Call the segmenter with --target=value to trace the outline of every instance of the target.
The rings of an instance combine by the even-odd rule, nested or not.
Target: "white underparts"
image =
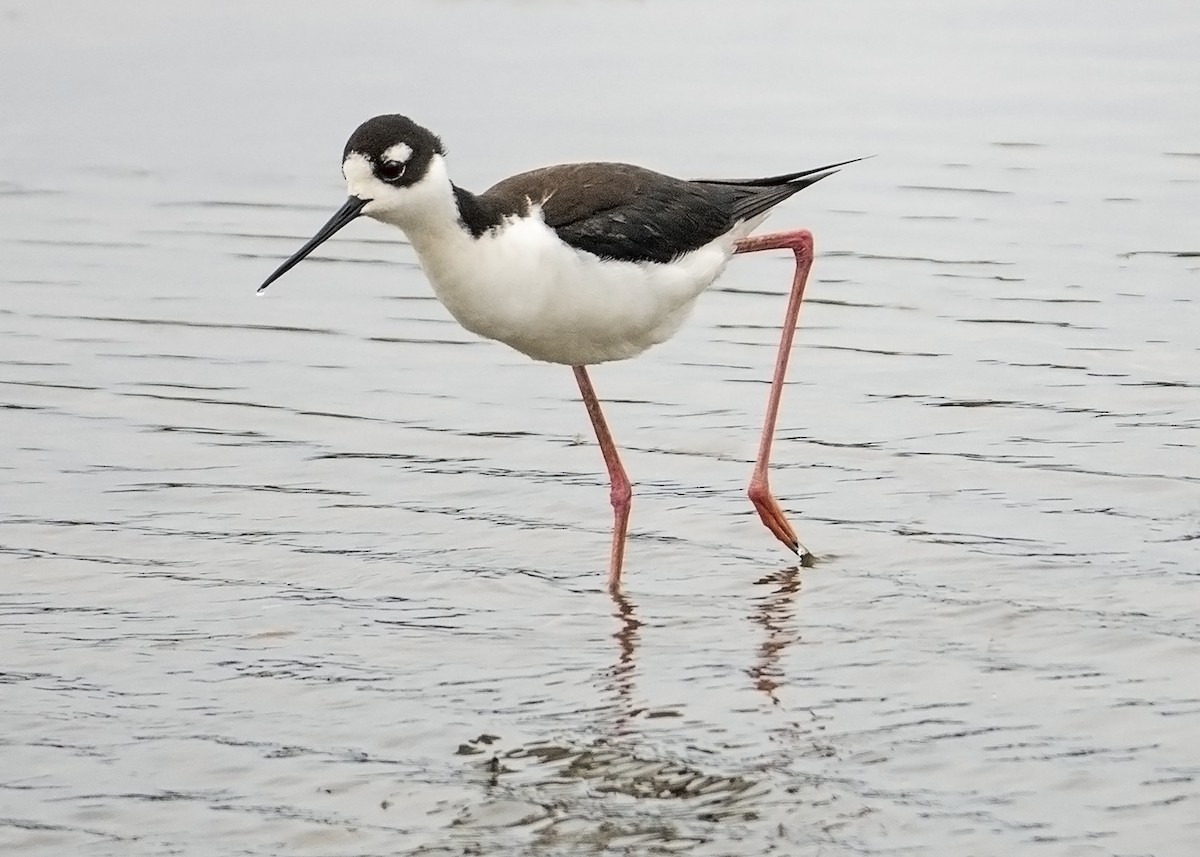
[[[697,296],[719,276],[728,258],[728,248],[717,241],[668,264],[606,261],[563,244],[538,216],[514,220],[476,240],[460,230],[461,238],[427,244],[414,238],[413,244],[440,300],[466,329],[505,343],[535,359],[572,365],[586,365],[632,357],[672,336],[687,317]]]
[[[486,338],[498,340],[535,359],[571,365],[586,365],[632,357],[673,335],[688,316],[697,297],[720,275],[732,253],[735,242],[750,232],[762,218],[741,225],[725,235],[666,264],[607,261],[564,244],[544,222],[536,206],[526,217],[514,218],[476,239],[459,222],[453,191],[440,156],[435,156],[425,177],[408,188],[395,188],[365,174],[348,158],[344,166],[351,194],[372,200],[363,212],[405,230],[438,298],[463,327]]]

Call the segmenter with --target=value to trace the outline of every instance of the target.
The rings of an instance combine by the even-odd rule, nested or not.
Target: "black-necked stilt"
[[[350,198],[318,232],[259,287],[260,292],[352,220],[364,214],[405,231],[438,298],[465,329],[506,344],[535,359],[572,366],[609,472],[614,520],[609,586],[619,585],[632,491],[585,366],[635,356],[675,334],[699,296],[717,279],[733,254],[785,248],[795,253],[796,266],[759,450],[748,493],[765,526],[796,554],[808,555],[768,487],[767,468],[784,376],[813,253],[812,233],[800,230],[748,237],[776,205],[852,161],[772,177],[740,180],[683,180],[622,163],[583,163],[552,166],[512,176],[478,196],[454,185],[447,174],[442,143],[435,134],[400,114],[370,118],[352,134],[344,150],[342,166]]]

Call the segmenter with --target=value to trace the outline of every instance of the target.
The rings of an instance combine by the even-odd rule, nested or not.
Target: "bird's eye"
[[[389,181],[393,181],[401,177],[405,171],[405,163],[389,160],[379,164],[377,171],[381,178]]]

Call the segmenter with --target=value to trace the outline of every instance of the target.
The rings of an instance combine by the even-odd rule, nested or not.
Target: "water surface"
[[[687,3],[343,3],[336,12],[301,4],[7,3],[0,7],[0,71],[8,82],[0,125],[0,564],[0,847],[12,854],[464,855],[537,853],[1189,855],[1199,839],[1200,351],[1198,337],[1200,118],[1195,6],[1018,2],[990,12],[938,1],[893,6]],[[744,499],[790,274],[787,255],[738,258],[678,338],[637,360],[593,372],[637,491],[623,597],[603,591],[609,521],[604,471],[570,374],[466,334],[435,301],[399,233],[356,223],[259,299],[253,288],[341,203],[340,146],[358,121],[382,111],[405,111],[444,135],[457,182],[477,190],[516,170],[577,158],[625,159],[683,175],[767,174],[876,153],[788,202],[769,224],[813,228],[819,248],[781,420],[772,484],[819,563],[798,569],[759,524]]]

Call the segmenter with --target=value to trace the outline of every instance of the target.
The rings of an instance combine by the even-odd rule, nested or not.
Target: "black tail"
[[[750,179],[710,179],[694,180],[702,184],[722,186],[732,188],[738,197],[733,206],[732,214],[735,221],[744,221],[766,212],[799,191],[835,173],[840,167],[866,159],[857,158],[846,161],[798,172],[769,177]]]
[[[866,156],[820,167],[792,173],[769,177],[749,179],[700,179],[694,180],[701,183],[708,184],[733,185],[747,187],[772,187],[793,182],[797,180],[812,177],[810,181],[800,184],[800,188],[806,187],[825,177],[843,166],[864,160],[874,156]]]

